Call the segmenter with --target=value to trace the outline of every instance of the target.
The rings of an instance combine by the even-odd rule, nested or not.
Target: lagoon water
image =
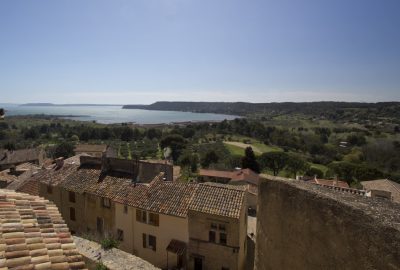
[[[238,117],[236,116],[219,114],[203,113],[198,113],[171,111],[158,111],[131,109],[122,109],[122,106],[56,106],[22,106],[14,104],[0,104],[0,106],[6,110],[6,115],[32,115],[39,114],[64,116],[61,118],[85,121],[94,121],[105,124],[131,122],[141,124],[152,124],[171,123],[184,122],[217,121],[230,120]]]

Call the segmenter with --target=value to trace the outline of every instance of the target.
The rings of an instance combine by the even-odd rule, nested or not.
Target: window
[[[225,225],[226,224],[219,224],[219,230],[221,231],[225,231],[226,230]]]
[[[75,197],[75,192],[69,191],[69,201],[73,203],[75,203],[76,202]]]
[[[124,235],[123,230],[119,229],[117,229],[117,240],[119,241],[123,241],[123,237]]]
[[[152,251],[156,251],[156,237],[151,235],[142,234],[143,246],[143,248],[148,248],[154,250]]]
[[[215,231],[209,231],[209,242],[214,242],[215,244],[216,239],[216,235]]]
[[[211,223],[211,229],[217,229],[218,227],[216,223]]]
[[[71,207],[70,208],[70,220],[75,221],[76,219],[75,212],[75,208]]]
[[[146,223],[147,221],[146,211],[141,210],[137,209],[136,210],[136,220],[140,222]]]
[[[222,267],[221,270],[229,270],[229,268],[227,267]]]
[[[102,198],[102,206],[105,208],[110,208],[111,206],[111,202],[109,198]]]
[[[155,226],[159,226],[159,215],[154,213],[149,213],[149,219],[148,224],[154,225]]]
[[[103,219],[99,217],[97,217],[96,224],[97,231],[99,234],[103,234]]]
[[[225,245],[227,244],[227,237],[226,233],[220,233],[220,244]]]
[[[127,214],[128,212],[128,206],[126,205],[125,204],[123,210],[124,214]]]
[[[149,235],[149,240],[148,238],[149,242],[148,240],[149,244],[149,248],[152,248],[155,252],[156,250],[156,237],[151,235]]]
[[[52,194],[53,192],[52,186],[47,186],[47,192],[48,194]]]

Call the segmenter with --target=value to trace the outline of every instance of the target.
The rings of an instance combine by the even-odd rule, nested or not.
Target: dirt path
[[[257,153],[262,154],[263,152],[257,148],[257,147],[250,144],[247,144],[240,142],[224,141],[224,143],[235,146],[239,147],[244,149],[250,146],[253,150],[253,151]]]

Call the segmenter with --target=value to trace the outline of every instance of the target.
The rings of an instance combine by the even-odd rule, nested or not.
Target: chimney
[[[101,170],[103,174],[108,172],[110,168],[109,160],[108,159],[105,153],[103,153],[101,159]]]
[[[58,157],[60,158],[55,159],[56,167],[58,169],[62,168],[64,164],[64,158],[62,157]]]

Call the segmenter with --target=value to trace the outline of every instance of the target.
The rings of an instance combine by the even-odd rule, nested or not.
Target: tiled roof
[[[394,201],[400,202],[400,184],[389,180],[387,179],[379,179],[381,180],[363,181],[362,180],[361,184],[365,190],[381,190],[391,192]]]
[[[178,255],[183,255],[186,250],[186,243],[178,240],[172,239],[168,245],[166,249],[169,252],[174,253]]]
[[[98,145],[92,144],[78,144],[77,146],[76,144],[74,151],[77,152],[87,152],[85,153],[94,152],[105,152],[107,149],[107,145],[103,144],[96,144]]]
[[[242,169],[232,172],[231,182],[232,181],[245,181],[254,185],[257,185],[258,187],[259,181],[259,175],[251,170],[252,169]]]
[[[133,183],[132,174],[111,171],[105,174],[102,173],[99,165],[84,165],[64,164],[62,168],[44,169],[35,175],[17,190],[33,194],[38,194],[39,183],[44,183],[48,185],[57,185],[64,189],[78,193],[86,193],[109,198],[114,201],[149,211],[163,214],[181,217],[186,217],[192,200],[197,197],[196,208],[202,205],[208,209],[214,209],[212,213],[235,217],[240,211],[242,202],[239,197],[244,193],[242,188],[229,185],[221,185],[185,183],[169,181],[164,181],[164,174],[160,173],[155,179],[148,184],[138,183]],[[221,200],[217,199],[218,195],[221,195]],[[202,188],[200,193],[195,191]]]
[[[216,170],[200,169],[199,172],[199,176],[206,176],[211,177],[224,178],[231,179],[232,177],[232,172],[230,171],[222,171]]]
[[[39,181],[37,181],[37,179],[28,178],[18,187],[15,189],[16,191],[25,193],[36,196],[39,196]]]
[[[307,181],[316,184],[328,186],[333,186],[345,188],[349,188],[349,186],[346,182],[338,180],[334,180],[320,179],[314,179]]]
[[[189,206],[189,210],[192,210],[200,212],[234,218],[240,218],[240,212],[244,203],[245,191],[245,187],[235,186],[222,184],[210,183],[199,184],[199,185],[193,198]]]
[[[25,162],[34,161],[39,159],[39,155],[41,150],[37,148],[34,148],[30,149],[25,149],[9,151],[7,150],[0,150],[0,165],[11,164],[16,164]]]
[[[77,250],[67,226],[64,222],[56,206],[47,200],[38,197],[12,191],[0,190],[0,269],[4,270],[21,269],[31,270],[38,269],[85,269],[85,265],[82,257]]]
[[[51,168],[41,170],[32,176],[31,179],[37,181],[35,182],[39,182],[52,186],[56,186],[60,184],[69,175],[74,171],[76,171],[79,166],[79,165],[64,163],[62,167],[58,167],[54,163]]]
[[[181,217],[186,217],[187,215],[188,207],[198,185],[197,184],[183,183],[167,181],[162,180],[163,175],[161,174],[153,180],[150,184],[138,184],[136,185],[130,184],[122,189],[115,198],[117,202],[130,205],[134,207],[154,212]]]
[[[120,173],[111,173],[103,175],[100,169],[96,168],[92,166],[83,166],[77,167],[69,173],[60,184],[61,187],[67,190],[73,191],[77,193],[86,193],[93,194],[98,196],[105,197],[112,199],[122,190],[126,189],[132,181],[130,177],[124,174]]]

